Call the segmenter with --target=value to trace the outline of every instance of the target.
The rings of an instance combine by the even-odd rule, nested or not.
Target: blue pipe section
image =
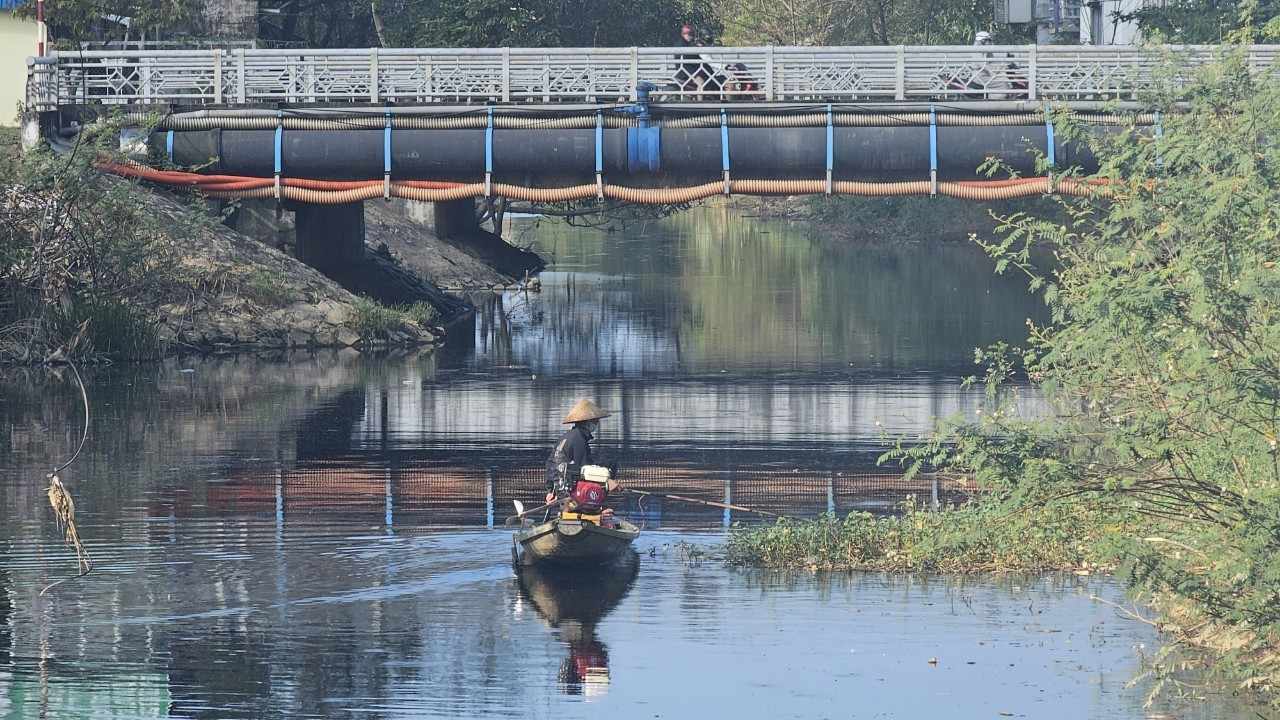
[[[634,105],[626,107],[623,111],[636,115],[639,127],[627,129],[628,171],[635,173],[658,173],[661,169],[661,128],[651,127],[650,92],[657,87],[649,82],[640,82],[637,86],[637,101]]]
[[[641,128],[627,128],[628,164],[628,171],[632,173],[658,173],[661,169],[661,129],[656,127],[643,127]]]
[[[173,151],[174,131],[171,129],[166,132],[166,153],[169,162],[172,166],[174,157]]]

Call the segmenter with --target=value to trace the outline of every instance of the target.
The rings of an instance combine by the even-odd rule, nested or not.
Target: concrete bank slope
[[[238,232],[209,218],[207,222],[190,223],[189,216],[195,211],[166,194],[138,187],[134,194],[147,210],[183,229],[171,271],[175,279],[161,295],[132,299],[132,305],[154,319],[157,334],[166,352],[323,347],[373,348],[394,345],[432,345],[440,342],[445,332],[433,321],[438,316],[429,310],[406,312],[389,309],[358,296],[286,252]]]

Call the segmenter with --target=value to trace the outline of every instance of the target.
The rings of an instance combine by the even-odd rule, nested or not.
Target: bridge
[[[679,204],[722,194],[945,195],[983,201],[1048,193],[1107,193],[1105,183],[1044,174],[1037,157],[1053,168],[1097,169],[1086,143],[1066,142],[1054,127],[1066,113],[1098,136],[1135,124],[1158,134],[1159,115],[1143,110],[1143,94],[1220,54],[1221,47],[890,46],[866,47],[378,49],[343,50],[247,49],[57,51],[29,62],[28,108],[51,145],[64,145],[86,115],[114,111],[143,130],[133,134],[140,164],[110,166],[106,169],[163,183],[196,186],[215,199],[281,201],[298,212],[299,248],[316,257],[350,258],[363,252],[362,200],[393,197],[436,203],[437,230],[462,235],[473,225],[474,202],[507,199],[544,203],[599,199],[633,203]],[[1274,77],[1278,70],[1276,45],[1245,48],[1252,72]],[[979,180],[976,169],[994,156],[1022,176],[1015,180]],[[312,233],[346,240],[306,240]],[[149,166],[201,168],[197,173]]]

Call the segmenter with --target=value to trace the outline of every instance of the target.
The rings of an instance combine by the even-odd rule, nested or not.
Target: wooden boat
[[[615,560],[631,550],[631,545],[640,533],[639,527],[620,519],[615,519],[616,527],[607,527],[566,513],[569,517],[560,516],[521,530],[514,535],[512,551],[514,564],[527,566],[539,563],[597,565]]]

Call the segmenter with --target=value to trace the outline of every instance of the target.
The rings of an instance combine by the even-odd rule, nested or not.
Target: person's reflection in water
[[[559,627],[561,640],[568,645],[569,655],[561,664],[557,677],[560,686],[566,694],[575,695],[582,694],[590,697],[604,694],[610,681],[607,647],[595,636],[595,625],[585,625],[572,621],[562,623]]]
[[[561,663],[557,677],[561,690],[570,695],[598,696],[606,692],[611,679],[607,647],[596,635],[597,625],[625,596],[635,581],[640,561],[634,552],[629,552],[614,564],[592,569],[529,566],[519,568],[519,582],[522,595],[532,603],[547,623],[558,630],[560,638],[568,647],[568,657]]]

